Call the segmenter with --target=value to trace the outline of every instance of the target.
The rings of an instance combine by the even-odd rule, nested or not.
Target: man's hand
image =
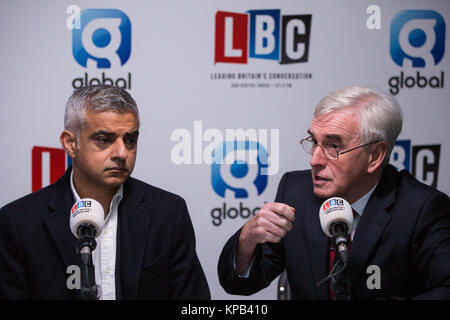
[[[295,209],[283,203],[267,203],[262,207],[258,213],[254,216],[245,224],[240,233],[239,242],[236,254],[236,272],[241,275],[250,265],[257,244],[260,243],[270,242],[277,243],[292,229],[292,224],[295,219]]]

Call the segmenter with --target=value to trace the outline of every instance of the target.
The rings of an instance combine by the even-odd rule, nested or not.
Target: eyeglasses
[[[379,142],[379,140],[367,143],[344,151],[339,151],[339,146],[334,143],[318,144],[316,140],[311,136],[308,137],[303,139],[300,142],[300,143],[305,151],[312,156],[317,146],[320,146],[325,156],[330,160],[338,160],[339,156],[346,153],[365,146]]]

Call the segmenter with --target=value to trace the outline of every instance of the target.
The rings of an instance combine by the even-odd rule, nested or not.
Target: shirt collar
[[[372,189],[362,197],[353,203],[351,205],[352,209],[360,216],[362,216],[363,213],[368,202],[377,185],[378,185],[378,181],[373,188],[372,186]]]
[[[110,211],[111,211],[113,204],[116,202],[118,206],[123,197],[123,184],[120,185],[120,186],[113,197],[110,206]],[[70,179],[70,185],[73,196],[76,202],[80,201],[81,199],[78,194],[74,186],[73,181],[73,167],[71,172]]]

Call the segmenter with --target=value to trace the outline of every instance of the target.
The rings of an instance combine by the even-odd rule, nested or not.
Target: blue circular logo
[[[230,167],[230,171],[232,175],[236,178],[242,178],[246,176],[248,172],[248,164],[244,162],[240,162],[236,160]]]
[[[111,40],[111,36],[109,32],[105,29],[103,28],[99,28],[93,33],[92,37],[93,39],[92,40],[95,45],[100,48],[101,48],[107,47]]]
[[[426,37],[426,33],[423,30],[419,29],[415,29],[411,31],[408,37],[409,43],[413,46],[418,48],[419,47],[423,46],[426,41],[427,35]]]

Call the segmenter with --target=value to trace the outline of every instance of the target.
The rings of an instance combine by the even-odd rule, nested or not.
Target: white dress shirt
[[[105,220],[103,229],[99,236],[96,239],[97,245],[96,249],[92,252],[93,263],[95,268],[95,282],[100,288],[100,300],[115,300],[116,298],[115,276],[116,254],[116,250],[117,246],[116,242],[117,238],[118,212],[118,207],[123,197],[123,185],[121,185],[115,194],[110,205],[110,210]],[[73,184],[73,169],[72,171],[70,179],[72,193],[76,202],[81,200]]]

